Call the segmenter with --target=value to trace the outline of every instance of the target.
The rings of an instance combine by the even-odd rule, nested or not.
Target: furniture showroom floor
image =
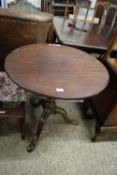
[[[26,151],[26,147],[29,142],[29,137],[26,137],[26,141],[21,141],[20,132],[19,134],[18,127],[14,127],[14,123],[10,123],[10,129],[7,124],[3,121],[3,124],[0,130],[1,135],[0,138],[0,175],[53,175],[117,175],[117,138],[117,134],[110,135],[106,136],[101,136],[100,141],[93,143],[90,140],[95,124],[93,120],[88,120],[84,119],[78,104],[65,101],[56,101],[59,105],[67,109],[69,116],[79,120],[79,124],[78,126],[66,124],[61,116],[58,115],[54,116],[54,115],[49,118],[43,130],[38,143],[35,149],[31,154]],[[29,130],[30,121],[27,114],[27,118],[28,130]],[[36,108],[35,114],[40,113]],[[116,141],[112,141],[112,137],[116,137],[115,139]],[[30,112],[35,113],[30,108]],[[33,116],[33,120],[37,121],[36,120]],[[30,131],[29,133],[26,135],[30,135]]]

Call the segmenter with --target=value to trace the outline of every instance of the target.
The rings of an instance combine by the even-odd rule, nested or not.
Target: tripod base
[[[37,107],[41,106],[43,107],[43,111],[39,120],[36,132],[34,134],[33,138],[30,143],[27,147],[27,151],[30,152],[32,152],[34,149],[37,143],[39,137],[42,131],[44,125],[46,121],[51,114],[55,114],[59,113],[63,115],[62,116],[67,123],[70,124],[78,125],[78,122],[72,119],[68,118],[67,112],[63,108],[56,106],[55,100],[52,98],[48,98],[47,100],[43,99],[41,99],[36,103],[31,100],[30,103],[34,106],[32,107]]]

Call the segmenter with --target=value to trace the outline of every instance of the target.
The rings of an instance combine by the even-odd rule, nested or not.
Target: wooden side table
[[[19,85],[27,90],[47,97],[47,101],[42,99],[36,104],[31,102],[33,106],[37,106],[41,105],[43,107],[43,111],[38,124],[37,130],[33,138],[27,148],[29,152],[33,151],[35,147],[44,125],[48,117],[53,113],[62,113],[63,117],[68,123],[77,124],[77,122],[70,119],[68,117],[65,110],[56,106],[55,101],[57,98],[61,99],[76,100],[81,99],[95,95],[102,91],[107,85],[109,80],[109,75],[105,67],[96,59],[92,56],[80,50],[65,46],[52,44],[31,44],[17,49],[12,52],[7,56],[5,66],[6,71],[11,78]]]

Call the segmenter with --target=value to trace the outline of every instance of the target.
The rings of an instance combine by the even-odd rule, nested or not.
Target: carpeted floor
[[[57,101],[58,104],[63,107],[66,108],[70,117],[79,120],[79,125],[77,126],[70,125],[65,123],[63,119],[58,115],[54,115],[49,118],[44,128],[37,146],[32,153],[27,153],[26,147],[29,142],[30,131],[31,121],[36,121],[38,117],[40,113],[38,109],[35,111],[31,110],[27,112],[27,126],[28,131],[26,141],[21,141],[20,133],[18,131],[18,124],[17,127],[12,122],[8,128],[8,123],[3,122],[2,124],[0,140],[0,175],[62,175],[117,175],[117,141],[113,141],[111,141],[113,137],[117,140],[117,134],[104,136],[100,138],[100,142],[92,143],[90,139],[93,133],[95,122],[92,120],[86,120],[83,115],[80,109],[80,105],[74,102],[61,101]],[[32,114],[32,119],[28,117],[29,112],[33,113]],[[37,117],[35,120],[34,116],[34,112]]]

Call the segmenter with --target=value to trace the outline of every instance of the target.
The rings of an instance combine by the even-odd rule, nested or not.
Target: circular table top
[[[6,59],[5,66],[6,71],[13,81],[22,87],[32,92],[42,95],[50,97],[66,99],[80,99],[92,96],[97,94],[103,90],[107,85],[109,81],[109,75],[105,67],[94,57],[78,49],[66,46],[61,45],[49,44],[30,44],[32,45],[27,45],[19,48],[15,50],[8,55]]]

